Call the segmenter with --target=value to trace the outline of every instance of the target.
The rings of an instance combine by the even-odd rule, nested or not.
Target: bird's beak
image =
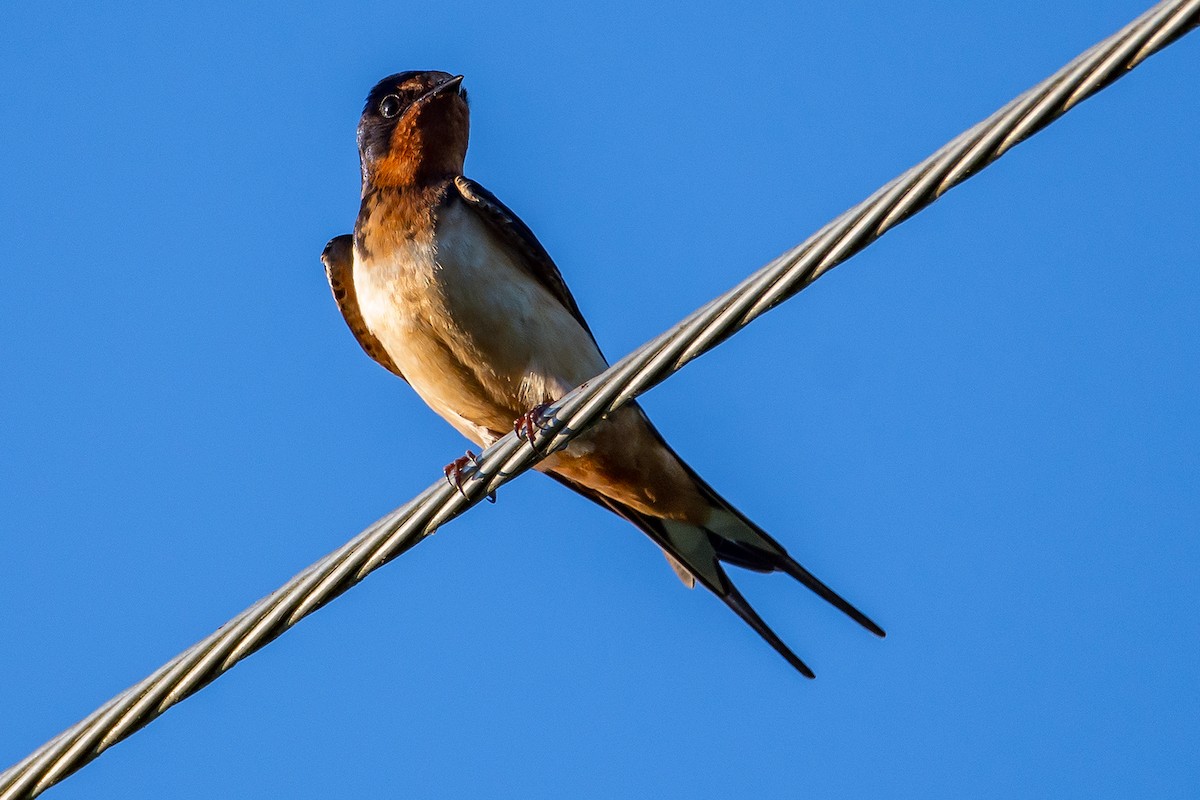
[[[413,104],[414,107],[418,107],[423,106],[434,99],[445,95],[449,93],[458,93],[462,82],[464,78],[463,74],[450,78],[434,87],[418,98]]]
[[[433,92],[441,94],[444,91],[458,91],[464,79],[464,75],[459,75],[449,79],[438,86],[434,88]]]
[[[464,76],[458,75],[440,83],[416,99],[404,112],[402,120],[412,115],[419,114],[424,108],[437,99],[452,93],[458,95]]]

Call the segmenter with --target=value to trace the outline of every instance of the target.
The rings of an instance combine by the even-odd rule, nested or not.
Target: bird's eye
[[[385,118],[390,119],[396,117],[401,108],[401,103],[399,97],[393,94],[383,98],[379,105],[379,113]]]

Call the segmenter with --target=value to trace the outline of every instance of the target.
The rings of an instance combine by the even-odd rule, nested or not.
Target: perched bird
[[[530,434],[544,406],[605,369],[608,365],[554,262],[526,225],[491,193],[462,174],[468,142],[469,112],[462,77],[436,71],[409,71],[386,77],[371,90],[357,128],[363,196],[353,235],[335,237],[322,254],[330,286],[351,331],[369,356],[403,380],[436,412],[470,440],[485,448],[513,429]],[[722,498],[673,452],[638,405],[630,402],[566,447],[542,460],[536,468],[637,526],[662,548],[675,571],[690,588],[697,581],[713,592],[804,675],[814,674],[763,621],[730,581],[721,563],[758,571],[787,573],[881,638],[885,631],[794,561],[781,545]],[[447,476],[458,481],[465,458],[447,466]]]

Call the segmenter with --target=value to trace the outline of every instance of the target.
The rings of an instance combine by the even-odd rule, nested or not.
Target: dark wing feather
[[[353,237],[348,234],[335,237],[327,244],[321,256],[331,290],[349,328],[366,354],[378,363],[400,378],[404,377],[378,339],[367,328],[359,309],[353,278]]]
[[[453,182],[459,196],[511,247],[524,257],[519,260],[532,277],[566,308],[595,341],[594,336],[551,257],[526,225],[492,193],[476,182],[463,176],[456,176]]]
[[[548,472],[544,474],[570,489],[630,522],[656,541],[657,528],[653,518],[608,498],[596,491],[559,474]],[[663,550],[664,555],[673,570],[686,587],[690,589],[695,587],[695,577],[689,569],[667,551]]]
[[[877,636],[886,636],[880,627],[794,560],[782,546],[723,499],[684,462],[676,456],[677,461],[688,473],[712,507],[739,521],[757,541],[743,541],[741,537],[731,538],[708,527],[692,526],[687,538],[681,538],[678,521],[673,531],[668,522],[624,505],[564,476],[548,473],[555,480],[631,522],[658,544],[679,576],[689,585],[699,582],[715,594],[802,674],[812,678],[812,671],[787,646],[762,619],[740,593],[722,567],[722,562],[759,572],[783,571]],[[670,451],[670,447],[646,418],[644,423],[658,439],[661,447]]]
[[[676,456],[677,460],[712,506],[726,510],[735,516],[756,535],[761,545],[756,547],[716,535],[709,538],[720,561],[757,572],[783,571],[876,636],[883,638],[887,635],[880,626],[793,559],[782,545],[725,500],[684,461]],[[647,417],[646,424],[663,447],[674,452]]]
[[[642,513],[610,499],[565,477],[551,473],[546,473],[560,483],[605,507],[634,524],[658,544],[679,576],[691,587],[697,579],[710,590],[805,677],[814,678],[814,673],[778,636],[755,611],[728,578],[714,553],[711,568],[716,580],[709,579],[702,571],[694,571],[686,566],[688,557],[675,548],[668,533],[664,529],[662,520]]]

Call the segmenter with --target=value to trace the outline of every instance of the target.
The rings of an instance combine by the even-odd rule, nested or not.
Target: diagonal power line
[[[25,800],[39,795],[216,678],[245,658],[482,499],[485,495],[531,468],[545,452],[563,446],[607,414],[662,381],[850,257],[1024,140],[1200,24],[1200,0],[1164,0],[1109,38],[1092,47],[1055,73],[952,141],[750,277],[554,404],[534,447],[510,434],[485,451],[461,494],[441,480],[263,598],[222,627],[0,775],[0,800]]]

